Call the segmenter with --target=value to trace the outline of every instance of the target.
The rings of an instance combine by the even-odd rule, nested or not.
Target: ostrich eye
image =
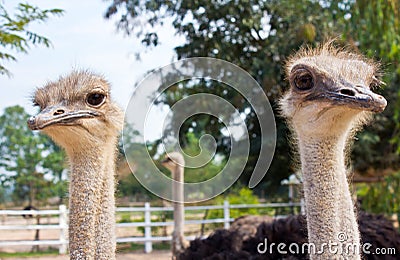
[[[88,95],[86,99],[87,104],[89,104],[91,106],[99,106],[104,103],[105,99],[105,95],[100,93],[92,93]]]
[[[313,88],[314,84],[312,75],[311,74],[308,70],[302,69],[300,69],[297,74],[297,75],[294,79],[294,84],[297,89],[302,90],[308,90],[312,88]]]

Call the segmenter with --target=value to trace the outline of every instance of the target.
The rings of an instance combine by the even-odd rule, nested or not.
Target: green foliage
[[[191,183],[195,183],[205,181],[210,179],[218,174],[222,170],[224,166],[224,162],[216,162],[216,160],[212,160],[212,161],[201,167],[197,168],[185,168],[185,182]],[[185,137],[186,141],[183,149],[185,153],[190,156],[197,156],[200,152],[199,140],[194,133],[188,132]],[[210,155],[210,152],[205,152],[205,155]]]
[[[275,109],[275,102],[287,85],[282,64],[287,57],[305,43],[315,45],[327,37],[337,37],[338,43],[360,51],[383,62],[385,75],[383,80],[388,84],[381,92],[388,99],[389,105],[383,114],[376,115],[375,122],[359,135],[352,156],[355,171],[362,172],[367,169],[400,168],[400,92],[398,86],[400,82],[400,62],[399,2],[395,0],[362,1],[332,0],[327,1],[293,0],[282,1],[274,0],[265,1],[245,0],[223,1],[159,1],[149,0],[142,2],[133,0],[125,1],[112,0],[106,14],[107,18],[120,15],[119,28],[129,35],[133,34],[147,47],[156,46],[162,41],[157,33],[156,27],[171,20],[176,32],[186,38],[186,44],[174,47],[178,58],[204,56],[220,58],[234,63],[249,72],[261,85]],[[278,133],[275,157],[266,177],[256,188],[256,192],[268,190],[271,195],[276,192],[281,180],[286,178],[295,170],[290,161],[287,129],[282,119],[277,115],[276,120]],[[184,84],[170,87],[165,93],[162,102],[170,106],[183,97],[196,93],[212,93],[230,101],[241,113],[250,107],[237,92],[229,91],[219,84],[199,80],[198,84]],[[205,133],[210,133],[216,138],[218,146],[218,154],[227,157],[229,153],[230,144],[220,130],[223,126],[215,118],[203,116],[189,118],[182,126],[179,140],[185,143],[185,134],[190,130],[198,137]],[[261,140],[259,125],[255,114],[253,110],[245,115],[249,132],[251,147],[248,164],[239,180],[241,184],[246,185],[258,158]]]
[[[6,191],[5,187],[4,187],[0,185],[0,204],[2,204],[6,202],[7,200]]]
[[[400,37],[399,33],[400,27],[400,19],[399,15],[400,9],[400,3],[396,0],[378,0],[374,1],[360,0],[355,2],[352,9],[351,26],[346,29],[360,42],[360,47],[370,56],[375,56],[387,60],[397,60],[396,64],[392,64],[395,66],[399,66],[398,59],[400,56]]]
[[[128,212],[125,212],[118,214],[119,216],[117,223],[127,223],[138,222],[142,222],[140,221],[133,221],[132,218],[132,214]]]
[[[117,192],[118,197],[123,197],[127,196],[130,197],[135,198],[135,201],[139,201],[143,200],[144,201],[148,199],[148,196],[146,190],[138,181],[132,174],[125,174],[127,175],[120,176],[118,181]]]
[[[357,192],[358,198],[362,200],[361,207],[368,212],[383,213],[389,215],[396,214],[400,214],[400,171],[391,175],[385,177],[383,181],[378,183],[372,184],[360,184],[358,187]]]
[[[171,17],[177,34],[186,36],[187,42],[181,46],[176,46],[175,50],[179,59],[187,57],[204,56],[219,58],[229,61],[241,67],[250,73],[261,85],[275,108],[274,102],[287,85],[282,67],[282,61],[304,42],[310,42],[314,44],[328,35],[337,34],[342,29],[346,5],[339,6],[336,2],[328,1],[326,5],[320,5],[318,1],[237,1],[177,1],[172,4],[170,1],[145,1],[145,6],[136,1],[129,1],[125,4],[119,1],[113,1],[106,14],[108,18],[114,15],[121,14],[119,28],[124,30],[127,34],[136,33],[147,47],[159,44],[158,36],[154,29],[155,26],[164,23],[166,17]],[[245,169],[239,180],[243,185],[247,184],[257,160],[262,158],[258,158],[261,142],[260,126],[256,114],[249,104],[239,93],[220,83],[202,80],[198,82],[172,86],[164,94],[162,102],[170,106],[184,97],[196,93],[211,93],[228,100],[242,113],[250,109],[245,120],[248,127],[250,142],[250,155]],[[198,115],[187,119],[180,129],[180,141],[185,143],[185,135],[190,130],[198,137],[206,133],[211,133],[217,142],[217,154],[226,158],[229,156],[231,145],[228,138],[221,130],[224,126],[212,116]],[[287,130],[282,120],[277,117],[278,138],[276,155],[265,180],[257,188],[258,190],[275,188],[280,185],[280,181],[290,175],[293,171],[287,155],[289,150],[285,134]],[[138,21],[144,17],[148,17],[147,26]]]
[[[143,252],[143,243],[124,243],[122,244],[117,244],[117,252],[122,254],[125,253],[131,253],[134,251],[140,251],[140,253]],[[153,242],[152,244],[153,250],[169,250],[171,246],[170,247],[170,243],[166,242],[156,243],[158,242]]]
[[[400,18],[399,13],[400,3],[396,0],[379,0],[375,1],[361,0],[354,2],[350,9],[351,17],[348,21],[346,29],[344,33],[344,37],[348,42],[357,44],[359,49],[370,57],[374,58],[382,63],[383,81],[387,84],[380,92],[388,100],[388,105],[383,113],[375,116],[374,123],[359,134],[360,141],[355,143],[355,150],[353,157],[356,162],[356,169],[363,171],[370,167],[377,169],[388,168],[398,169],[400,165],[399,155],[400,151],[400,91],[398,87],[400,83]]]
[[[131,213],[124,213],[120,215],[120,220],[119,218],[118,223],[144,223],[145,221],[144,217],[142,216],[133,218]],[[157,236],[162,229],[163,227],[158,226],[155,226],[151,227],[151,232],[153,236]],[[142,235],[144,235],[145,229],[144,225],[136,228]],[[164,221],[161,216],[157,216],[157,218],[153,219],[152,218],[152,222],[160,222]]]
[[[239,189],[234,190],[227,195],[228,196],[221,195],[217,197],[213,200],[212,204],[218,205],[222,205],[226,199],[230,204],[260,204],[258,199],[249,188],[244,187]],[[244,208],[242,209],[230,209],[230,218],[236,218],[245,215],[258,215],[259,213],[257,209],[253,208]],[[210,210],[207,215],[207,219],[223,218],[223,210]]]
[[[259,201],[257,197],[253,194],[252,190],[251,190],[247,188],[241,188],[238,193],[238,194],[229,195],[227,198],[230,204],[259,204]],[[236,218],[243,215],[256,215],[258,214],[258,210],[249,208],[250,209],[231,209],[230,213],[233,218]]]
[[[157,236],[162,229],[162,227],[160,226],[155,226],[151,227],[151,232],[152,236]],[[142,227],[137,227],[137,230],[143,234],[144,236],[145,231],[145,227],[141,226]],[[143,218],[139,219],[136,219],[132,222],[143,222],[146,220]],[[156,222],[163,221],[159,218],[158,218],[153,221]]]
[[[144,144],[140,143],[135,140],[139,133],[132,132],[127,125],[123,133],[131,136],[125,138],[124,147],[124,151],[121,146],[120,149],[121,153],[127,152],[126,156],[133,162],[134,174],[120,173],[117,191],[119,197],[129,196],[135,198],[135,201],[142,201],[156,198],[153,194],[146,189],[141,184],[133,175],[138,174],[145,175],[155,183],[158,183],[157,175],[147,173],[152,167],[153,161],[166,176],[170,176],[171,173],[160,164],[159,165],[159,160],[150,161],[148,153]],[[220,161],[213,160],[202,167],[194,169],[190,168],[185,168],[185,182],[199,182],[207,180],[218,174],[224,166],[224,162],[222,158]],[[200,152],[199,141],[195,134],[188,132],[185,136],[185,144],[183,149],[185,153],[191,156],[196,155]],[[149,144],[147,148],[153,157],[160,156],[152,150],[155,150],[153,145]],[[194,196],[201,195],[197,192]]]
[[[12,189],[12,197],[15,202],[29,201],[30,206],[36,201],[43,201],[48,198],[54,196],[63,196],[60,190],[65,193],[66,182],[62,178],[64,155],[62,151],[58,149],[52,141],[46,137],[36,132],[32,132],[28,127],[26,122],[29,116],[21,106],[13,106],[5,109],[4,113],[0,118],[0,124],[2,127],[0,130],[0,167],[3,171],[0,174],[0,179],[2,186]]]
[[[59,146],[54,144],[51,140],[46,137],[48,142],[51,144],[47,149],[48,154],[43,162],[44,171],[52,175],[52,185],[51,189],[53,194],[58,197],[61,204],[63,199],[65,199],[68,191],[68,183],[63,175],[67,167],[65,161],[66,156],[63,150]]]
[[[133,129],[129,124],[125,124],[123,129],[124,141],[122,143],[122,136],[119,142],[119,160],[120,165],[124,165],[122,171],[119,168],[117,194],[118,197],[128,197],[135,198],[135,201],[147,201],[156,197],[143,186],[134,175],[139,172],[140,174],[147,175],[151,178],[155,177],[148,173],[148,169],[151,169],[153,165],[149,158],[148,151],[146,148],[145,144],[139,142],[139,133]],[[133,167],[133,174],[129,168],[127,161],[134,163],[129,167]],[[150,151],[151,154],[151,147],[147,147]]]
[[[29,258],[36,257],[34,258],[46,257],[50,257],[54,256],[56,258],[59,253],[58,249],[52,248],[53,247],[49,247],[47,248],[40,250],[42,251],[32,252],[15,252],[11,253],[7,252],[0,252],[0,256],[2,259],[6,259],[25,258]]]
[[[43,45],[47,47],[51,45],[50,40],[28,29],[28,27],[34,22],[44,22],[54,15],[59,16],[63,14],[63,10],[59,9],[50,9],[42,10],[35,6],[25,3],[19,3],[16,8],[16,13],[13,18],[0,2],[0,45],[7,51],[0,51],[0,75],[10,75],[10,73],[4,65],[2,61],[16,61],[16,57],[10,52],[10,50],[18,52],[27,53],[30,46]]]

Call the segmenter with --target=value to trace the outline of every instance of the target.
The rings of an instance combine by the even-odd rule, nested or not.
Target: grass
[[[117,252],[118,253],[125,253],[135,251],[143,251],[144,249],[144,244],[136,243],[125,243],[121,245],[118,245]],[[169,242],[161,243],[154,243],[153,241],[152,247],[153,245],[153,250],[170,250],[171,245],[170,244]]]
[[[21,258],[28,257],[33,257],[46,256],[57,255],[59,254],[58,249],[50,248],[36,252],[18,252],[12,253],[0,252],[0,258],[13,258],[17,257]]]
[[[153,243],[153,249],[156,250],[170,250],[171,246],[169,242],[165,243]]]

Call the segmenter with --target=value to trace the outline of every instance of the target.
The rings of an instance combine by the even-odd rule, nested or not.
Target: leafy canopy
[[[66,183],[62,176],[64,169],[64,153],[47,137],[36,132],[32,132],[28,127],[26,121],[29,116],[21,106],[13,106],[5,109],[4,113],[0,117],[0,156],[0,181],[2,186],[9,188],[12,192],[12,197],[14,201],[18,203],[26,201],[31,205],[37,202],[43,201],[50,197],[55,196],[63,197],[66,191]]]
[[[371,170],[377,174],[384,168],[400,169],[400,162],[398,155],[400,151],[400,67],[399,63],[400,59],[399,2],[395,0],[359,1],[337,0],[318,1],[306,0],[270,0],[266,1],[246,0],[220,1],[214,0],[182,1],[130,0],[124,1],[112,0],[105,14],[106,18],[119,17],[118,29],[140,40],[148,49],[163,42],[158,30],[160,25],[171,21],[177,35],[185,36],[186,42],[175,47],[178,59],[199,56],[215,57],[229,61],[248,71],[260,84],[269,98],[274,108],[278,99],[287,85],[282,67],[285,59],[304,44],[314,46],[329,37],[336,37],[338,44],[345,45],[368,56],[382,61],[386,87],[379,91],[388,99],[389,105],[385,112],[376,116],[374,123],[359,134],[352,156],[353,167],[359,174]],[[227,92],[223,87],[205,82],[200,82],[196,86],[170,87],[164,94],[162,102],[170,106],[183,97],[196,93],[212,93],[230,101],[241,113],[245,111],[251,145],[249,162],[240,180],[243,184],[247,182],[258,156],[261,137],[256,115],[246,103],[242,101],[239,93]],[[281,181],[296,170],[291,162],[290,149],[287,139],[288,130],[276,110],[277,131],[277,147],[274,159],[265,180],[255,188],[274,194]],[[218,152],[228,156],[230,144],[224,141],[226,137],[220,132],[221,127],[213,117],[191,117],[185,122],[180,136],[184,145],[186,138],[185,131],[192,131],[198,139],[203,133],[212,133],[218,144]]]
[[[16,61],[16,56],[12,53],[17,52],[27,53],[31,45],[32,46],[43,45],[47,47],[51,46],[49,39],[33,31],[29,30],[30,25],[35,22],[45,22],[52,16],[59,16],[63,14],[63,10],[59,9],[47,9],[43,10],[27,3],[20,3],[17,5],[15,15],[11,16],[2,3],[0,3],[0,46],[2,47],[0,50],[0,75],[6,75],[10,76],[10,71],[4,66],[4,61]]]

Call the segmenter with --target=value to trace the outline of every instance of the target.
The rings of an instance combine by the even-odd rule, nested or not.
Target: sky
[[[32,107],[30,98],[36,88],[44,85],[47,81],[55,80],[61,75],[65,75],[74,69],[88,69],[104,75],[112,85],[112,96],[125,109],[133,92],[133,86],[142,80],[148,71],[167,65],[176,59],[173,48],[183,42],[183,38],[175,35],[172,25],[166,24],[159,29],[160,45],[147,51],[139,40],[133,36],[127,37],[116,29],[116,20],[105,20],[103,16],[110,1],[94,0],[79,1],[75,0],[54,1],[48,0],[30,0],[29,3],[42,9],[53,8],[62,8],[65,12],[63,16],[50,18],[47,22],[33,25],[29,29],[50,39],[53,47],[47,48],[43,46],[32,47],[27,54],[16,54],[18,62],[9,62],[5,64],[12,74],[10,78],[4,75],[0,75],[0,87],[3,92],[0,104],[1,114],[7,106],[21,105],[31,114],[35,113],[36,109]],[[1,1],[9,12],[13,11],[18,1]],[[137,60],[135,56],[136,51],[141,53],[141,59]]]

